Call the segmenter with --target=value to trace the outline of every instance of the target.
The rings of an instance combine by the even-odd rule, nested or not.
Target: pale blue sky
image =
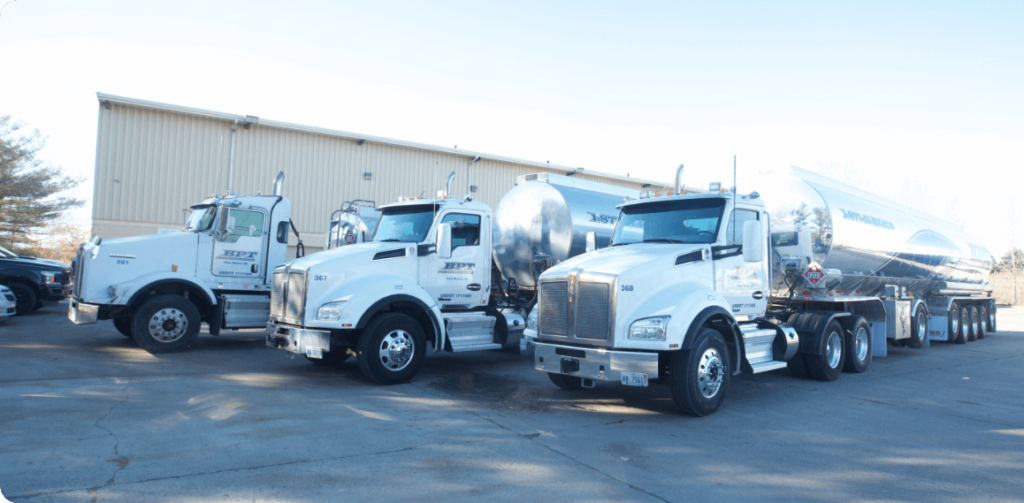
[[[1024,133],[1024,2],[508,2],[174,2],[15,0],[0,12],[0,49],[4,57],[0,109],[51,136],[45,158],[85,177],[93,175],[98,92],[441,145],[669,181],[677,164],[687,163],[688,184],[729,179],[733,153],[744,170],[786,165],[847,167],[866,186],[944,217],[954,217],[998,254],[1007,249],[1005,203],[1020,190]],[[911,180],[913,193],[902,188]]]

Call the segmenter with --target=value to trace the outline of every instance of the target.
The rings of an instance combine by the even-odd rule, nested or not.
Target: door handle
[[[251,267],[251,272],[253,273],[257,273],[258,271],[258,265],[254,264]]]
[[[761,291],[757,291],[753,293],[753,298],[756,299],[762,299],[763,297],[763,292]]]

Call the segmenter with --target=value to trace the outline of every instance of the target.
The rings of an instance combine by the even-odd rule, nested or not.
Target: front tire
[[[731,375],[729,352],[725,339],[717,330],[704,328],[699,331],[691,349],[687,351],[677,351],[671,356],[669,382],[673,400],[680,411],[686,414],[699,417],[708,415],[717,411],[724,400]]]
[[[582,378],[567,375],[548,372],[548,376],[552,383],[564,390],[576,390],[582,388]]]
[[[843,324],[845,349],[846,357],[843,366],[843,371],[854,373],[861,373],[866,371],[872,362],[872,340],[869,322],[861,316],[847,318],[848,322]]]
[[[826,381],[833,381],[838,378],[843,368],[846,355],[843,340],[843,330],[840,324],[833,320],[827,326],[825,332],[825,338],[823,351],[821,355],[805,354],[805,360],[810,374],[815,380]]]
[[[411,317],[398,313],[386,313],[376,316],[363,330],[357,345],[357,359],[360,369],[365,377],[379,384],[395,384],[408,381],[419,371],[426,353],[426,342],[422,327]]]
[[[132,317],[129,316],[125,317],[114,318],[112,321],[115,328],[118,332],[128,338],[132,338]]]
[[[38,298],[36,294],[31,288],[21,284],[14,283],[7,285],[15,296],[16,300],[16,308],[15,315],[20,316],[27,314],[32,311],[38,302]]]
[[[196,306],[183,297],[169,294],[164,294],[152,298],[143,303],[135,312],[132,318],[132,339],[143,349],[151,353],[164,353],[179,352],[185,349],[197,338],[201,322],[200,314]]]

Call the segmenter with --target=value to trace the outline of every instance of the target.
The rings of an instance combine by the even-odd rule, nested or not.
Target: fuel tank
[[[773,291],[778,295],[786,294],[795,277],[800,289],[823,288],[830,291],[841,290],[847,295],[880,295],[887,284],[907,287],[910,292],[964,294],[984,292],[992,289],[984,285],[993,263],[993,257],[979,239],[964,232],[961,227],[906,206],[800,168],[793,167],[751,177],[748,187],[757,191],[763,199],[770,217]],[[812,266],[817,266],[826,273],[818,284],[801,276]],[[791,271],[789,281],[785,278],[787,269]]]
[[[494,212],[493,223],[493,258],[503,277],[507,279],[513,278],[522,287],[535,288],[531,266],[536,261],[547,261],[549,266],[586,252],[586,235],[594,231],[596,248],[604,248],[610,243],[619,211],[616,206],[623,202],[624,197],[637,198],[640,191],[572,177],[547,173],[517,176],[517,185],[503,196]]]

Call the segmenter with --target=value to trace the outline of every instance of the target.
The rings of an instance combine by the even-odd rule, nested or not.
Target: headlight
[[[630,325],[628,333],[628,339],[639,340],[651,340],[662,341],[666,340],[667,327],[670,317],[656,317],[641,319],[634,322]]]
[[[57,279],[57,275],[61,273],[43,273],[42,276],[45,282],[49,284],[60,283]]]
[[[538,309],[533,309],[528,316],[526,321],[527,325],[527,329],[535,331],[538,331]]]
[[[336,321],[340,320],[342,310],[347,301],[339,301],[325,304],[318,309],[316,318],[317,320],[332,321]]]

